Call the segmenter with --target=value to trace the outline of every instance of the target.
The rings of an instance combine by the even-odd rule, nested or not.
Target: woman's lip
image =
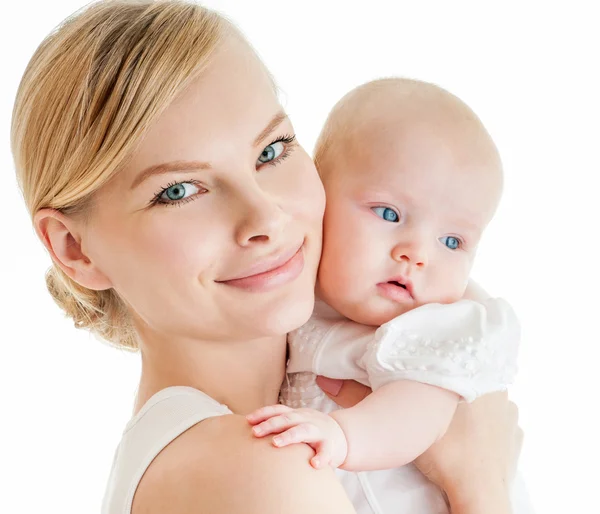
[[[219,283],[235,287],[246,290],[266,290],[271,289],[292,281],[299,276],[303,269],[304,265],[304,258],[303,254],[304,242],[298,248],[284,253],[274,258],[263,261],[254,266],[244,273],[244,276],[226,280],[216,281]]]
[[[301,243],[284,250],[279,250],[263,258],[262,259],[238,274],[228,278],[216,281],[219,282],[227,282],[235,280],[249,278],[256,275],[271,271],[287,263],[298,251],[304,244],[304,239]]]

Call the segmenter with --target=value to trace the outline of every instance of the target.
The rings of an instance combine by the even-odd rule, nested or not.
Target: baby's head
[[[379,325],[418,306],[431,302],[448,303],[461,299],[466,287],[480,237],[496,210],[502,191],[502,166],[496,146],[479,119],[468,106],[447,91],[428,83],[405,79],[385,79],[361,85],[341,99],[330,114],[317,143],[315,159],[325,187],[327,200],[324,224],[324,242],[318,282],[318,295],[344,316],[362,324]]]

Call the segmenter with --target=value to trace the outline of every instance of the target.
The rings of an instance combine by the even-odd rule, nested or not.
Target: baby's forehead
[[[324,133],[329,136],[325,139],[333,146],[340,145],[352,146],[370,141],[377,141],[381,144],[393,145],[408,136],[423,133],[427,134],[438,139],[445,138],[454,143],[469,141],[496,150],[488,133],[476,114],[461,100],[447,91],[433,84],[409,79],[383,79],[362,85],[348,93],[333,109],[324,128]]]
[[[497,164],[496,155],[477,142],[477,138],[452,123],[435,123],[430,120],[414,119],[407,123],[402,120],[391,119],[387,116],[379,119],[366,120],[358,123],[349,130],[348,137],[340,138],[338,149],[348,159],[364,168],[404,176],[408,174],[415,174],[424,179],[449,174],[456,175],[475,174]]]
[[[402,109],[384,109],[385,103],[380,100],[359,109],[346,119],[347,123],[330,136],[340,154],[368,169],[383,169],[404,174],[417,174],[424,179],[439,179],[441,175],[451,174],[456,179],[466,175],[475,180],[484,180],[488,174],[501,174],[501,162],[496,148],[488,133],[478,119],[443,110],[439,111],[433,106],[419,104]]]
[[[401,170],[386,167],[377,169],[349,170],[353,177],[347,186],[330,182],[329,187],[338,188],[346,193],[348,197],[359,204],[372,207],[378,205],[388,206],[398,211],[401,217],[416,222],[418,226],[426,226],[430,224],[472,236],[479,236],[490,221],[497,202],[497,192],[493,187],[467,180],[462,180],[459,175],[456,180],[446,180],[440,176],[427,175],[419,169]]]
[[[493,215],[502,191],[502,166],[496,146],[478,117],[465,103],[447,91],[432,84],[408,79],[383,79],[356,88],[338,102],[329,116],[316,147],[316,161],[328,192],[334,187],[356,196],[364,197],[368,193],[391,205],[399,203],[425,206],[429,209],[451,213],[453,217],[489,221]]]
[[[355,194],[370,202],[379,200],[391,205],[400,206],[446,219],[454,224],[465,221],[479,227],[485,226],[493,214],[501,191],[501,172],[499,163],[493,154],[478,151],[476,143],[473,147],[448,135],[445,131],[433,130],[429,124],[414,125],[408,128],[390,123],[376,123],[368,125],[340,147],[338,170],[335,180],[342,189],[345,181]]]

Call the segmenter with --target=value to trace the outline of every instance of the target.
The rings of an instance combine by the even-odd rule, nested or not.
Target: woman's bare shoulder
[[[135,496],[132,510],[132,514],[184,513],[239,514],[297,514],[314,513],[343,514],[355,512],[332,470],[315,470],[308,464],[313,451],[306,445],[296,445],[285,448],[273,448],[269,438],[259,439],[253,437],[246,419],[241,416],[227,415],[208,419],[194,426],[173,441],[160,453],[149,467],[141,481]]]

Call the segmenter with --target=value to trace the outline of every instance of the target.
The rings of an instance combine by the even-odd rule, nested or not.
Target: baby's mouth
[[[407,289],[405,285],[400,283],[396,281],[388,281],[387,283],[400,287],[404,289]]]
[[[405,290],[402,297],[406,298],[406,294],[410,298],[414,299],[413,290],[413,286],[412,282],[408,277],[400,276],[391,277],[391,279],[381,284],[385,284],[386,287],[391,288],[392,292],[395,288],[399,293],[398,289]]]

